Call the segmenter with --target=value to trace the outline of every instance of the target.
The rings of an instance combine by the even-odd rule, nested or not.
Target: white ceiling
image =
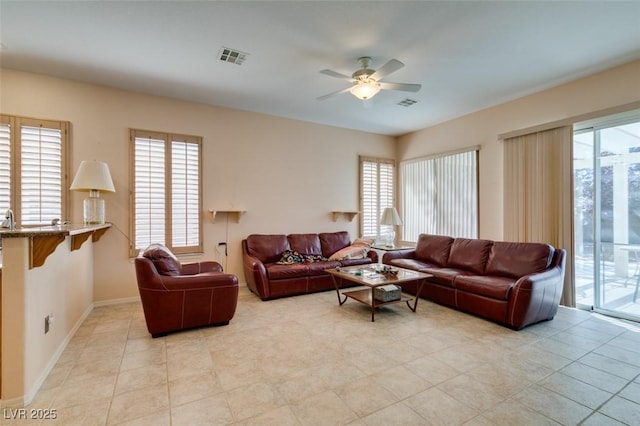
[[[359,1],[254,1],[71,1],[0,1],[0,59],[2,68],[23,70],[124,89],[388,135],[400,135],[497,104],[640,58],[640,1],[620,2],[554,2],[526,1],[511,2]],[[381,91],[367,106],[348,93],[319,102],[316,97],[347,87],[349,83],[319,73],[326,68],[349,75],[358,68],[357,57],[372,56],[374,69],[395,57],[406,65],[382,81],[422,84],[420,92]],[[216,58],[223,45],[250,54],[242,65],[227,64]],[[396,104],[408,98],[418,102],[407,108]]]

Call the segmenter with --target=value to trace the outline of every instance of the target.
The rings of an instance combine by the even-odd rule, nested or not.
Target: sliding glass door
[[[597,310],[607,314],[631,319],[640,320],[640,226],[640,111],[633,114],[625,114],[576,125],[574,136],[574,213],[576,301],[578,307]]]

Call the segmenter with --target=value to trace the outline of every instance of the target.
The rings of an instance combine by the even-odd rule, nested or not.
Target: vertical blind
[[[133,150],[133,218],[133,232],[135,244],[132,251],[143,249],[153,243],[165,244],[177,253],[202,251],[201,234],[201,169],[200,140],[197,138],[132,130]]]
[[[456,237],[478,238],[478,173],[477,158],[478,148],[475,147],[467,151],[453,154],[402,162],[400,166],[402,194],[403,229],[402,240],[415,242],[421,233],[445,235]]]
[[[54,219],[66,219],[66,184],[67,176],[65,160],[69,123],[46,120],[42,120],[2,115],[0,119],[0,209],[3,213],[6,208],[13,208],[18,224],[25,225],[49,223]]]
[[[375,237],[384,235],[390,231],[392,227],[388,225],[380,225],[380,221],[382,213],[386,207],[393,207],[395,198],[395,161],[387,159],[360,157],[360,163],[361,183],[360,187],[361,233],[362,237]]]

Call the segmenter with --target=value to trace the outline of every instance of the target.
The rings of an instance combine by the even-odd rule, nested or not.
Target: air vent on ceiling
[[[225,47],[221,47],[219,54],[219,59],[222,61],[232,63],[237,65],[241,65],[244,61],[248,55],[247,53],[241,52],[237,50]]]
[[[405,107],[408,107],[413,105],[417,103],[417,101],[412,99],[408,99],[408,98],[398,103],[398,105]]]

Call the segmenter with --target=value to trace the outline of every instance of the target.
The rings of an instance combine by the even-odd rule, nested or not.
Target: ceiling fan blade
[[[395,59],[391,59],[381,67],[373,73],[370,77],[371,78],[378,81],[384,77],[404,67],[403,63]]]
[[[421,89],[421,84],[394,83],[386,82],[380,82],[380,88],[386,90],[396,90],[401,91],[416,92]]]
[[[320,71],[320,73],[336,78],[342,79],[345,80],[352,82],[355,80],[350,76],[345,75],[328,69],[325,69]]]
[[[334,92],[318,97],[317,96],[317,100],[324,100],[343,93],[348,92],[351,88],[351,86]]]

